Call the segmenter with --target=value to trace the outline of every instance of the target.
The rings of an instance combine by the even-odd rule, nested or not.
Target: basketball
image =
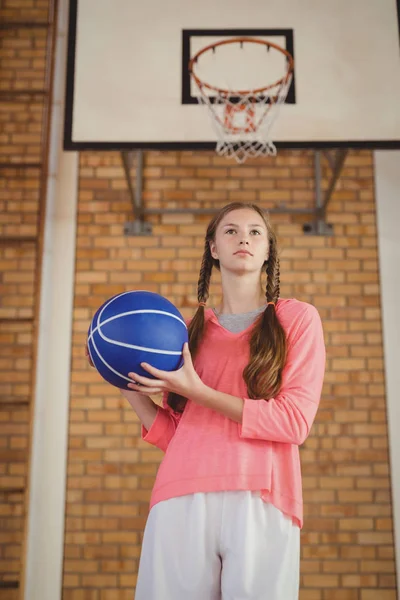
[[[131,381],[127,373],[132,372],[154,379],[152,375],[141,367],[141,363],[145,362],[161,370],[172,371],[179,369],[183,365],[182,353],[184,343],[188,341],[187,327],[181,314],[171,302],[159,294],[146,291],[128,291],[112,297],[102,304],[93,317],[88,333],[88,348],[91,360],[99,373],[107,382],[120,389],[128,389],[127,384]]]

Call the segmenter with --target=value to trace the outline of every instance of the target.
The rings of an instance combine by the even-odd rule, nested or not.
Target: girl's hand
[[[85,355],[91,367],[94,367],[94,365],[91,359],[88,348],[88,344],[86,341],[85,348]]]
[[[142,368],[158,379],[152,379],[141,376],[131,371],[128,375],[135,383],[128,384],[129,388],[137,392],[148,395],[152,395],[165,392],[173,392],[186,397],[198,392],[204,385],[194,368],[188,345],[186,342],[183,348],[183,354],[184,364],[179,370],[170,372],[157,369],[146,363],[141,364]]]

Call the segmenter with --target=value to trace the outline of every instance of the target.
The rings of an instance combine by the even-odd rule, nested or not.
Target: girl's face
[[[267,227],[262,218],[255,210],[245,208],[232,211],[225,215],[219,224],[216,231],[215,240],[210,243],[210,249],[213,258],[220,261],[221,270],[225,269],[233,272],[242,273],[252,272],[256,271],[260,272],[263,264],[267,260],[269,243]]]

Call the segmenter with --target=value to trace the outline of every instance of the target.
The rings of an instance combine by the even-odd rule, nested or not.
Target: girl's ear
[[[212,258],[217,259],[218,259],[217,251],[216,250],[216,246],[215,242],[211,241],[209,242],[210,250],[210,251]]]

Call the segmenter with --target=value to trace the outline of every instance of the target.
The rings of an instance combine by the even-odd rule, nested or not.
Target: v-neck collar
[[[254,326],[254,322],[259,315],[261,315],[263,311],[260,311],[251,324],[243,330],[239,332],[233,332],[225,328],[219,321],[217,316],[212,308],[208,308],[205,312],[206,319],[218,326],[226,334],[233,337],[238,337],[244,335],[249,332],[252,327]],[[242,315],[248,314],[250,313],[239,313]],[[248,311],[251,312],[256,312],[254,311]],[[264,309],[265,310],[266,306]]]

